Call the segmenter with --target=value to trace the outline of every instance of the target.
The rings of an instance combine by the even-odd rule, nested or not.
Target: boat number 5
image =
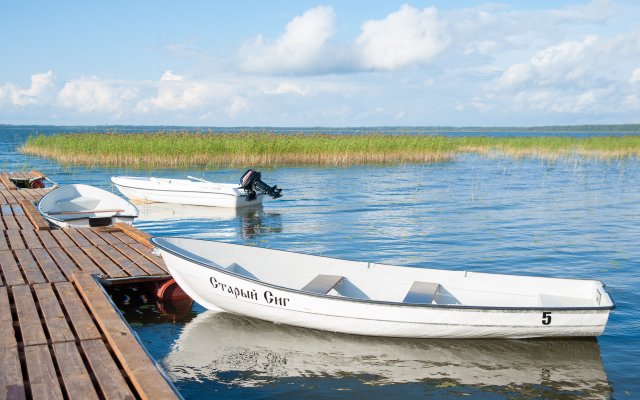
[[[552,319],[551,316],[551,312],[543,312],[542,315],[542,324],[545,325],[550,325]]]

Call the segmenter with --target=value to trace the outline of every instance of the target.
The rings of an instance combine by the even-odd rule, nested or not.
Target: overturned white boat
[[[189,296],[208,309],[217,309],[274,322],[343,333],[378,336],[427,338],[519,338],[542,337],[597,336],[604,331],[610,311],[616,306],[601,282],[593,280],[566,279],[413,268],[343,260],[204,240],[171,237],[151,239],[162,255],[174,279]]]
[[[281,190],[276,186],[270,187],[262,181],[260,173],[250,169],[242,177],[239,184],[216,183],[197,178],[187,177],[190,179],[175,179],[148,177],[114,176],[110,179],[121,193],[133,201],[144,202],[154,202],[217,207],[239,208],[261,204],[264,196],[268,195],[274,198],[282,197]]]
[[[109,226],[119,222],[131,224],[138,215],[138,209],[132,204],[115,194],[96,187],[80,184],[62,186],[48,193],[39,201],[37,209],[42,216],[51,224],[62,228],[73,227],[86,227]]]

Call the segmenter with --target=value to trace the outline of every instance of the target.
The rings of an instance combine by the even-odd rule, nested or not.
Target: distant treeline
[[[9,129],[14,128],[29,129],[35,132],[49,131],[78,133],[83,132],[129,133],[134,132],[194,132],[198,133],[221,132],[231,132],[304,133],[342,132],[346,133],[353,132],[365,133],[369,132],[396,133],[409,132],[416,133],[420,132],[429,133],[461,132],[486,133],[514,132],[563,133],[587,133],[591,132],[604,133],[640,133],[640,124],[581,125],[543,126],[519,127],[466,127],[444,126],[388,126],[366,127],[232,127],[162,126],[103,125],[99,126],[65,126],[43,125],[16,125],[0,124],[0,129]]]
[[[303,165],[340,165],[422,163],[452,160],[460,153],[474,153],[486,155],[505,155],[517,157],[534,157],[553,158],[567,156],[602,158],[638,157],[640,153],[640,135],[575,137],[559,136],[464,136],[377,134],[290,134],[286,135],[260,132],[230,133],[206,133],[180,132],[169,133],[146,132],[142,133],[80,133],[30,136],[20,150],[24,153],[54,159],[65,164],[80,164],[92,166],[112,166],[150,169],[154,168],[225,167]]]

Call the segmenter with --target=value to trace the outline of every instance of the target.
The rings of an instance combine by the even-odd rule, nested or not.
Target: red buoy
[[[156,293],[157,299],[162,302],[167,302],[180,301],[191,300],[189,296],[181,289],[174,279],[169,279],[162,284],[158,289]]]
[[[37,189],[44,188],[45,186],[43,179],[35,179],[30,182],[30,185],[32,189]]]

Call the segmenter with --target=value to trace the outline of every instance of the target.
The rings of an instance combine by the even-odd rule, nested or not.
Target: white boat
[[[138,215],[138,209],[132,204],[115,194],[96,187],[81,184],[63,185],[48,193],[39,201],[37,209],[42,216],[51,224],[62,228],[75,227],[84,227],[107,226],[120,222],[131,224]]]
[[[351,261],[196,239],[168,237],[152,239],[176,281],[189,296],[209,310],[221,310],[283,324],[360,335],[425,338],[508,338],[598,336],[604,331],[610,311],[616,307],[600,281],[523,276],[415,268]]]
[[[551,389],[562,392],[566,395],[580,393],[580,398],[606,398],[610,393],[610,386],[603,367],[598,343],[596,339],[518,340],[450,340],[444,339],[414,340],[347,335],[276,324],[223,312],[205,311],[187,323],[161,363],[173,381],[214,379],[240,372],[243,378],[236,381],[241,386],[270,386],[275,379],[324,377],[365,377],[368,385],[378,385],[445,380],[450,383],[487,387],[488,392],[508,386],[519,392],[518,386],[527,386],[528,398],[547,398]]]
[[[149,177],[115,176],[110,179],[120,192],[131,200],[139,202],[154,202],[216,207],[239,208],[258,205],[262,203],[264,195],[267,194],[274,198],[281,197],[280,190],[276,186],[270,187],[260,180],[260,173],[249,169],[243,176],[239,184],[230,184],[210,182],[203,179],[188,177],[190,179],[176,179]]]

